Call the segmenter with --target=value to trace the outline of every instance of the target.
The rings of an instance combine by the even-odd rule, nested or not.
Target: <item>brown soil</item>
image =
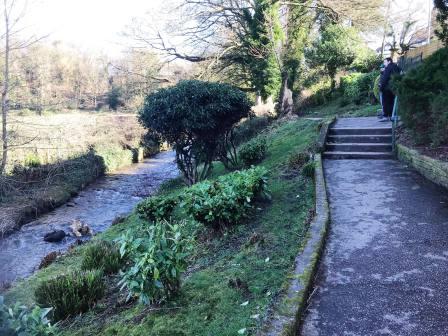
[[[400,128],[397,132],[397,142],[407,147],[418,151],[419,153],[440,161],[448,162],[448,146],[432,147],[428,145],[418,145],[414,142],[412,137],[409,132]]]

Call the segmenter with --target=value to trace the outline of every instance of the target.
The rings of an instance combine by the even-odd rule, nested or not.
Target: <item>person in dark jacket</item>
[[[380,84],[380,90],[382,99],[383,113],[383,118],[380,119],[381,122],[388,121],[391,119],[393,111],[395,96],[390,88],[390,81],[393,75],[401,73],[398,65],[393,62],[392,58],[388,57],[384,61],[385,70],[381,73]]]

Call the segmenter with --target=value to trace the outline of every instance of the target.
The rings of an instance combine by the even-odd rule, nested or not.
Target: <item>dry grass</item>
[[[66,160],[86,152],[92,146],[100,146],[114,144],[118,144],[128,148],[138,147],[141,137],[144,133],[144,129],[138,122],[136,115],[128,114],[88,112],[76,112],[39,116],[35,115],[22,116],[18,113],[11,114],[9,128],[12,146],[10,152],[8,167],[10,171],[14,165],[29,165],[36,161],[42,165],[54,163],[61,160]]]

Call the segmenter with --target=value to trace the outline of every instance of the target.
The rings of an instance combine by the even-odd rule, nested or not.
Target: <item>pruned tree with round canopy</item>
[[[241,119],[249,116],[251,112],[251,103],[244,92],[228,84],[206,82],[195,80],[180,81],[176,86],[163,89],[147,96],[139,115],[140,122],[146,127],[158,133],[163,141],[167,141],[172,146],[176,153],[176,162],[187,183],[191,185],[207,177],[212,169],[213,160],[218,156],[226,165],[237,164],[236,150],[233,141],[233,128]]]

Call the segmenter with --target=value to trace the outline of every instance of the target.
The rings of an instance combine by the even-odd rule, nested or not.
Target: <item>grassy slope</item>
[[[335,99],[328,104],[324,106],[320,106],[307,109],[304,113],[306,117],[331,117],[335,116],[342,117],[358,117],[377,116],[377,110],[382,108],[380,105],[360,105],[350,104],[345,106],[341,106],[341,99]]]
[[[267,159],[261,164],[270,170],[270,179],[269,183],[272,195],[272,202],[259,204],[252,219],[218,239],[201,239],[197,244],[191,266],[191,270],[186,277],[180,294],[176,300],[158,308],[151,309],[137,305],[115,308],[113,300],[106,300],[98,305],[94,310],[66,324],[65,335],[91,335],[95,334],[114,335],[237,335],[239,330],[246,328],[246,333],[251,333],[258,327],[269,305],[281,289],[290,268],[306,236],[306,219],[309,211],[314,205],[313,182],[296,174],[284,175],[283,164],[291,152],[303,150],[316,140],[317,122],[306,120],[296,120],[282,123],[273,128],[268,134],[270,145]],[[82,247],[72,254],[15,286],[7,295],[7,300],[32,303],[33,289],[37,283],[57,274],[78,268]],[[128,228],[144,225],[134,214],[126,222],[116,226],[101,234],[99,238],[112,239]],[[228,285],[229,280],[239,278],[248,285],[248,290],[235,289]],[[164,187],[163,193],[178,192],[182,187],[178,180]],[[246,243],[255,232],[264,238],[264,243],[252,245]],[[215,176],[225,172],[219,165],[214,172]],[[248,301],[248,305],[240,305]]]

